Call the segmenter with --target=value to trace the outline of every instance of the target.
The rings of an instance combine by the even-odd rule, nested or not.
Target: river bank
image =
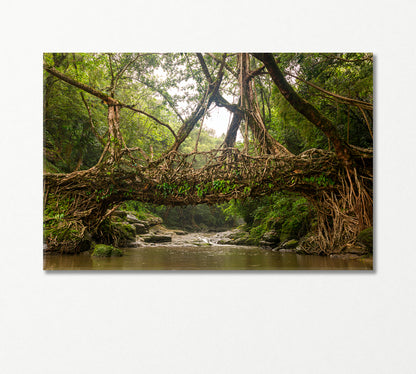
[[[160,219],[150,219],[145,222],[139,220],[131,213],[127,213],[118,224],[136,226],[140,233],[130,237],[131,240],[118,247],[106,246],[112,248],[109,252],[97,253],[97,249],[100,245],[91,246],[91,249],[77,254],[70,254],[44,253],[44,270],[372,270],[372,258],[353,257],[344,255],[334,256],[320,256],[297,253],[296,248],[288,249],[253,245],[243,230],[237,229],[219,232],[195,232],[189,233],[182,230],[165,228]],[[132,233],[130,229],[125,232]]]
[[[208,244],[216,239],[216,233],[206,235],[194,233],[185,235],[176,235],[171,243],[148,243],[144,242],[135,247],[122,248],[123,256],[96,257],[87,252],[73,255],[44,255],[44,270],[373,270],[372,261],[365,261],[358,259],[352,259],[332,258],[328,256],[302,255],[294,253],[285,253],[268,250],[256,246],[228,245]]]
[[[150,248],[150,252],[157,256],[157,251],[151,251],[156,248],[165,248],[165,254],[170,253],[166,248],[178,248],[182,249],[204,247],[217,247],[219,253],[224,253],[224,247],[233,248],[251,248],[264,253],[280,253],[290,259],[293,254],[298,259],[310,254],[304,251],[302,242],[309,239],[311,235],[306,235],[302,239],[289,237],[285,240],[281,240],[278,232],[272,230],[265,233],[258,239],[253,238],[243,227],[235,228],[231,230],[216,232],[189,232],[178,229],[170,229],[164,226],[161,217],[149,215],[144,218],[140,217],[133,211],[125,211],[119,210],[114,212],[111,218],[103,227],[98,238],[86,235],[83,240],[79,252],[66,254],[75,255],[82,252],[84,257],[89,256],[93,258],[112,257],[121,257],[132,252],[128,249],[135,248]],[[328,256],[318,256],[342,261],[357,260],[372,267],[372,230],[368,232],[354,243],[334,252]],[[62,255],[66,253],[50,250],[48,246],[44,244],[44,254],[49,255]],[[204,251],[196,251],[201,255]],[[251,255],[253,251],[245,253]],[[216,251],[210,251],[210,255]]]

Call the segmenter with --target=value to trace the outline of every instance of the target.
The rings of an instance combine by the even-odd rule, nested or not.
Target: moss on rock
[[[290,239],[292,240],[289,240],[283,244],[283,247],[287,249],[293,249],[297,247],[299,242],[299,241],[295,239]]]
[[[123,241],[135,240],[136,232],[136,228],[131,224],[123,222],[115,222],[111,225],[117,237],[122,241],[125,240]]]
[[[123,255],[123,252],[119,249],[109,245],[101,244],[96,244],[93,251],[92,256],[97,257],[106,257],[115,256],[119,257]]]

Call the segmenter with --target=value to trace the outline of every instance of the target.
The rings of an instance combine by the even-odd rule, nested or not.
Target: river
[[[372,260],[350,260],[322,256],[300,255],[292,253],[282,253],[251,246],[217,245],[214,241],[220,234],[189,234],[182,236],[175,236],[172,243],[162,244],[146,244],[142,243],[136,248],[124,248],[124,256],[104,258],[91,257],[88,252],[75,255],[44,255],[44,270],[373,270]]]

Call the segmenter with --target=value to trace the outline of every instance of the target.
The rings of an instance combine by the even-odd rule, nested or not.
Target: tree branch
[[[121,107],[123,107],[129,109],[133,111],[144,115],[152,119],[159,124],[169,129],[170,131],[173,135],[176,141],[177,137],[177,136],[173,129],[167,124],[161,121],[157,118],[152,115],[141,110],[137,109],[132,106],[121,103],[119,103]]]
[[[235,78],[238,78],[238,74],[232,70],[230,66],[227,64],[225,64],[225,69],[231,73]],[[219,59],[212,53],[207,53],[211,58],[220,63],[223,61]]]
[[[138,81],[148,87],[154,90],[158,93],[164,98],[175,113],[178,117],[183,124],[185,121],[181,115],[176,108],[172,101],[170,97],[160,89],[147,81],[141,80],[137,78]]]
[[[74,86],[99,98],[105,102],[109,105],[119,105],[118,101],[112,98],[106,94],[95,89],[82,83],[77,81],[70,77],[60,72],[54,68],[44,64],[43,67],[46,71],[60,79],[65,82]]]
[[[204,74],[208,82],[211,84],[213,83],[212,79],[207,66],[203,57],[201,53],[196,53],[198,59],[202,68]]]

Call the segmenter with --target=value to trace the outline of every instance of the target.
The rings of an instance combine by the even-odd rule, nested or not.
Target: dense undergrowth
[[[314,223],[315,212],[306,199],[296,195],[280,192],[272,195],[258,199],[248,199],[244,201],[235,200],[224,210],[227,215],[239,216],[244,219],[245,224],[243,228],[250,233],[250,237],[258,242],[265,233],[273,230],[280,239],[282,241],[293,238],[299,239],[310,231]]]

